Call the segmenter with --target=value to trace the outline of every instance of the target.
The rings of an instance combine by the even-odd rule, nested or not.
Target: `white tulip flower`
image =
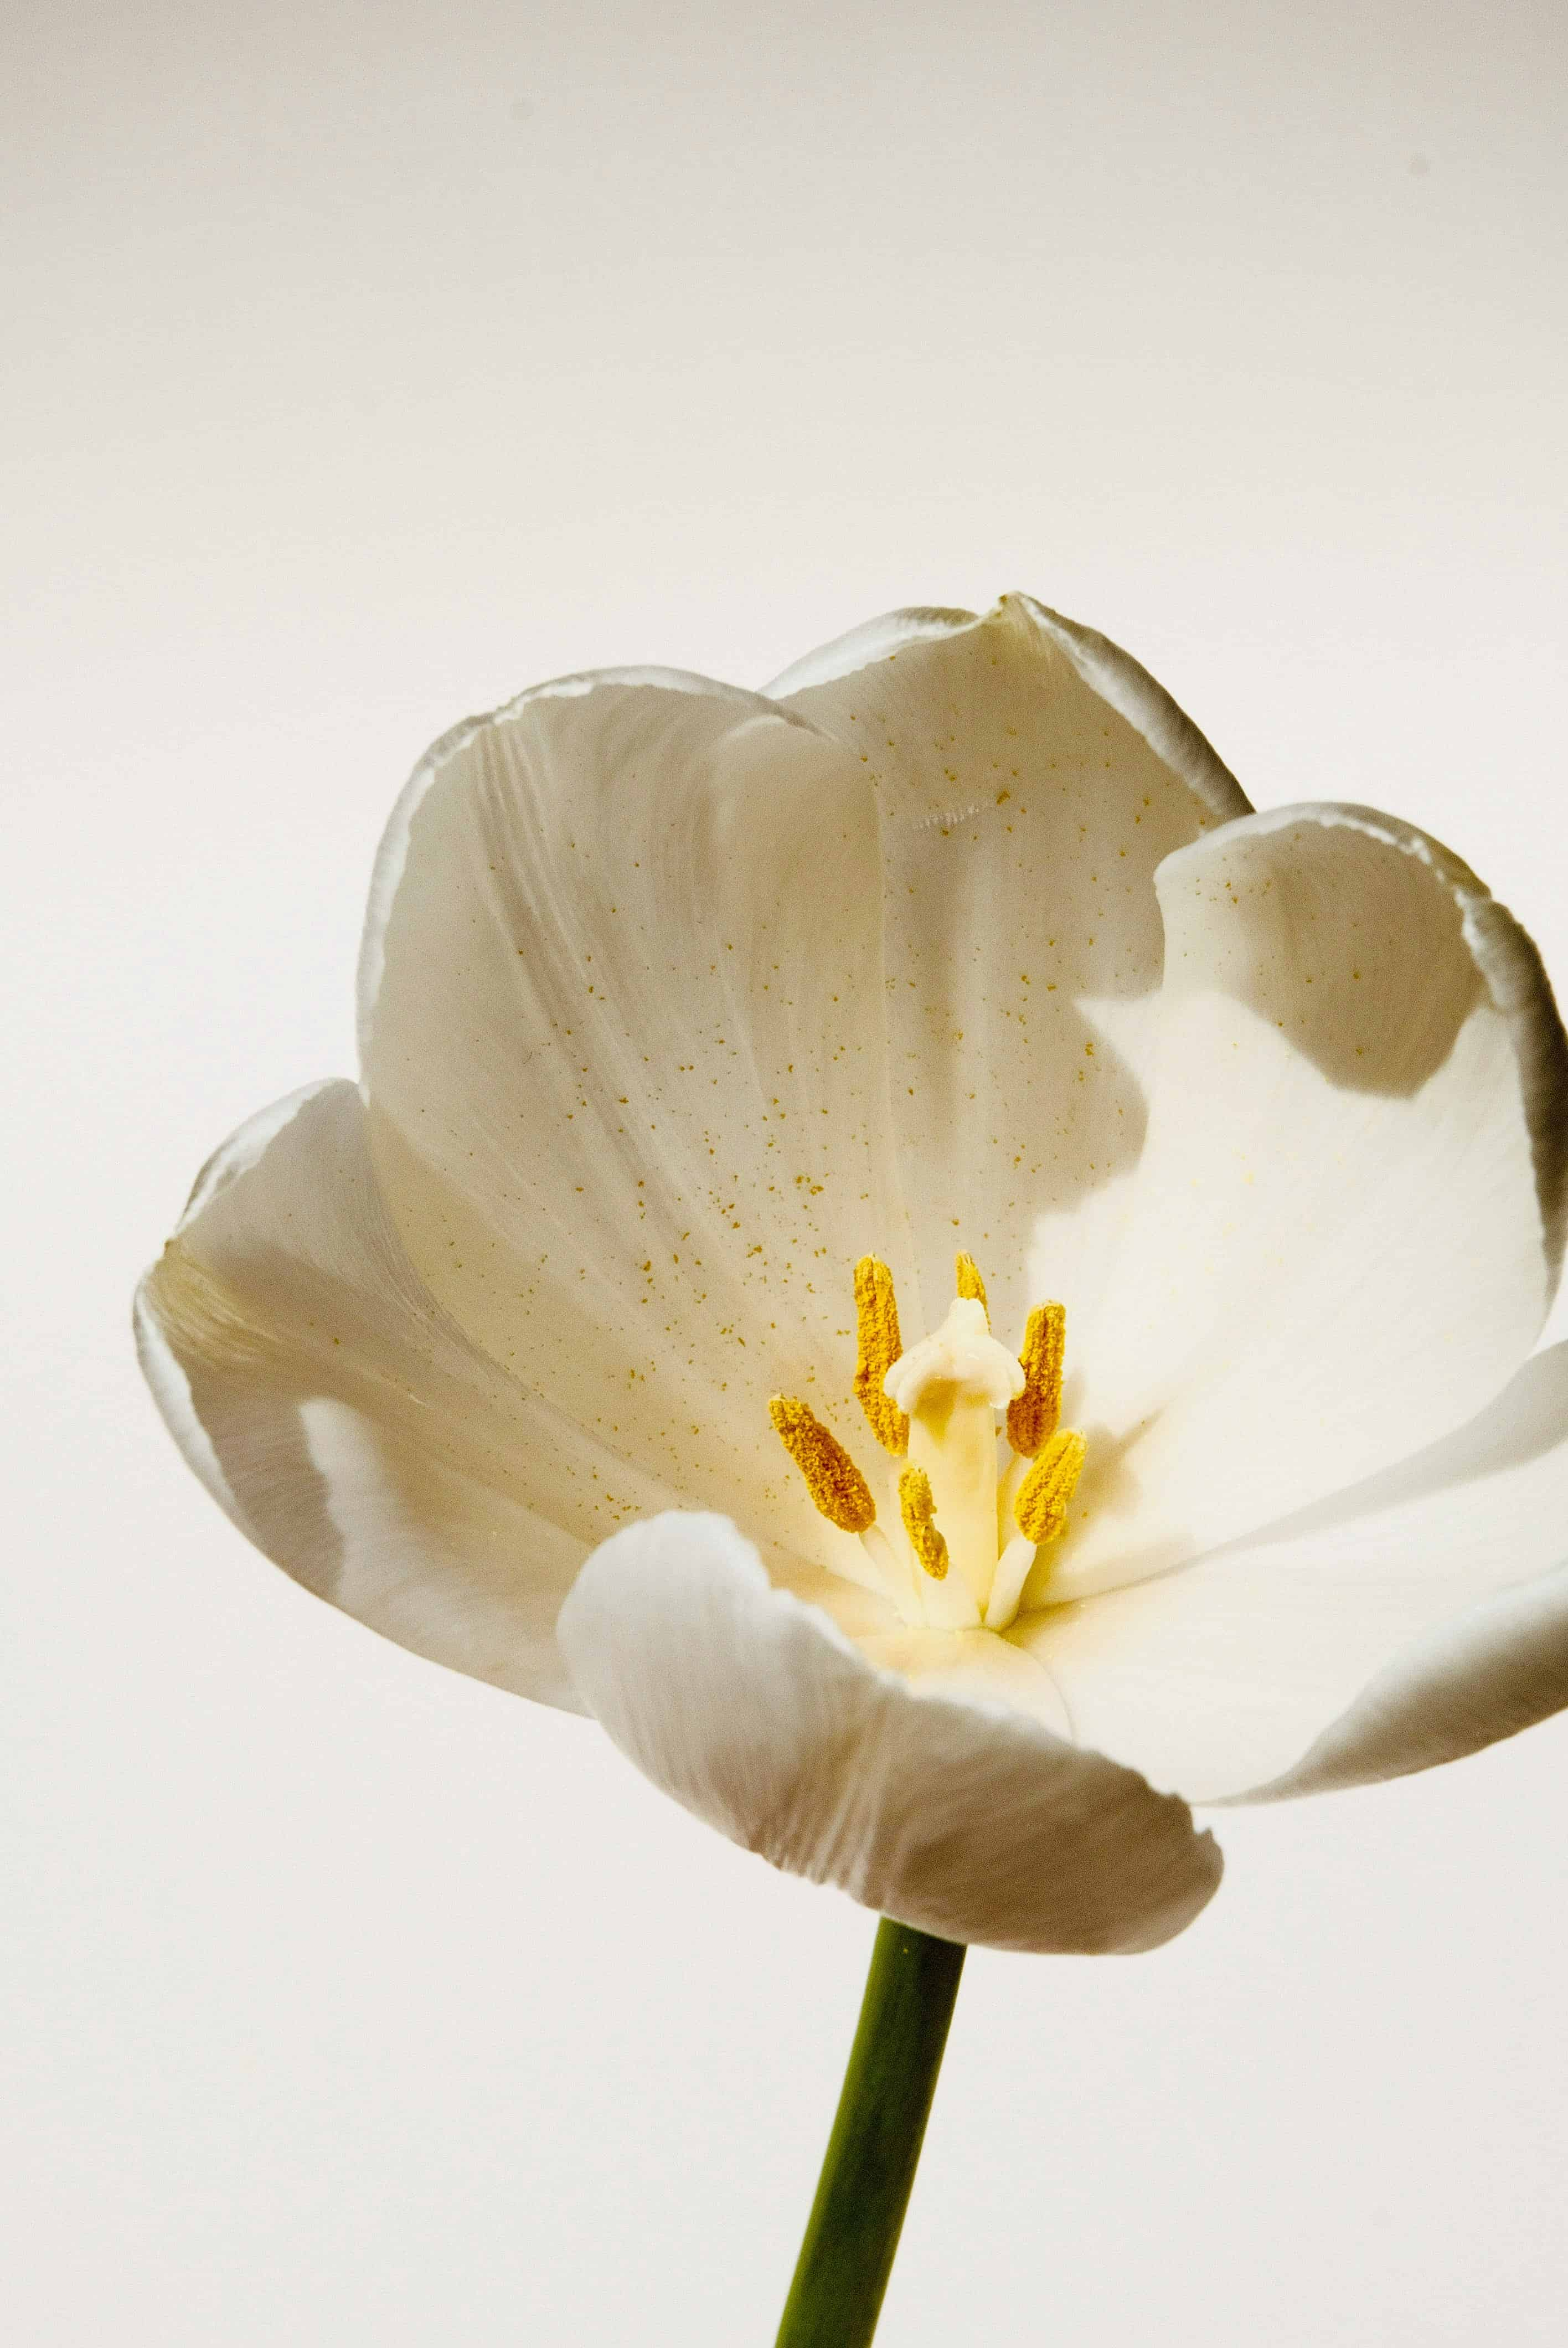
[[[1568,1704],[1568,1347],[1533,1357],[1563,1251],[1568,1050],[1534,948],[1455,856],[1405,822],[1322,803],[1255,813],[1203,737],[1131,658],[1022,596],[985,615],[917,610],[871,623],[755,694],[661,670],[608,672],[544,685],[437,744],[404,793],[375,867],[361,972],[362,1080],[311,1087],[254,1119],[216,1154],[138,1303],[143,1363],[175,1439],[240,1528],[298,1581],[409,1649],[538,1702],[590,1711],[649,1777],[736,1841],[941,1940],[1041,1952],[1147,1949],[1183,1929],[1214,1891],[1221,1860],[1188,1805],[1274,1798],[1391,1776],[1465,1755]]]

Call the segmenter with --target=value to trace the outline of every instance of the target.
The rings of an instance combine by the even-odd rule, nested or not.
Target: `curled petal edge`
[[[1013,591],[984,615],[952,607],[913,607],[893,611],[872,620],[804,655],[763,688],[769,697],[782,699],[856,673],[906,647],[990,626],[1009,613],[1026,617],[1066,658],[1089,688],[1129,724],[1211,813],[1224,821],[1251,813],[1251,803],[1236,779],[1195,725],[1137,660],[1102,634],[1066,617],[1023,592]]]
[[[1568,1562],[1552,1571],[1486,1600],[1410,1645],[1389,1663],[1292,1766],[1272,1780],[1210,1805],[1215,1807],[1255,1806],[1388,1781],[1464,1758],[1520,1734],[1568,1707]]]

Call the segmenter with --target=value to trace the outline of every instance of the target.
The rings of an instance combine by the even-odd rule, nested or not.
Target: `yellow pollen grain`
[[[958,1299],[979,1301],[987,1315],[988,1328],[989,1324],[989,1304],[983,1279],[973,1257],[966,1251],[959,1251],[955,1261],[956,1292]]]
[[[1014,1501],[1014,1517],[1021,1531],[1038,1545],[1052,1541],[1064,1531],[1068,1519],[1067,1509],[1084,1465],[1086,1447],[1082,1434],[1066,1428],[1054,1435],[1024,1479]]]
[[[876,1508],[869,1487],[849,1455],[804,1403],[794,1397],[775,1394],[767,1406],[773,1426],[804,1478],[815,1506],[824,1517],[847,1533],[862,1534],[876,1521]]]
[[[903,1353],[892,1273],[888,1266],[876,1257],[866,1256],[857,1261],[853,1275],[857,1327],[857,1354],[853,1382],[854,1391],[878,1442],[892,1455],[906,1454],[908,1443],[908,1419],[884,1392],[885,1376]]]
[[[1023,1392],[1008,1406],[1007,1437],[1015,1454],[1033,1458],[1056,1430],[1060,1420],[1065,1334],[1065,1312],[1062,1304],[1052,1303],[1035,1307],[1029,1315],[1020,1361],[1026,1381]]]
[[[930,1478],[923,1468],[911,1465],[903,1469],[897,1485],[902,1520],[920,1566],[933,1581],[945,1580],[949,1563],[947,1541],[934,1522],[935,1506]]]

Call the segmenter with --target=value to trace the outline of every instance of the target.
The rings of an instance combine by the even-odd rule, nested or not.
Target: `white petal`
[[[1030,1603],[1081,1594],[1177,1564],[1408,1454],[1473,1416],[1517,1367],[1540,1331],[1562,1255],[1567,1052],[1534,948],[1458,860],[1412,829],[1361,809],[1313,806],[1244,819],[1169,860],[1157,879],[1167,930],[1159,1073],[1125,1237],[1104,1307],[1091,1326],[1071,1323],[1078,1379],[1066,1406],[1091,1438],[1071,1532],[1030,1581]]]
[[[1091,1952],[1153,1948],[1178,1932],[1204,1906],[1219,1881],[1220,1854],[1179,1801],[1155,1796],[1135,1774],[1074,1748],[1022,1712],[917,1690],[869,1663],[818,1611],[771,1588],[755,1552],[729,1522],[712,1516],[670,1515],[616,1535],[589,1559],[562,1610],[559,1634],[581,1694],[619,1746],[654,1782],[724,1834],[790,1871],[838,1885],[865,1905],[942,1937],[1020,1950]]]
[[[1256,1789],[1306,1792],[1430,1766],[1504,1736],[1568,1703],[1568,1577],[1557,1568],[1568,1552],[1568,1344],[1532,1360],[1481,1418],[1417,1457],[1257,1537],[1171,1574],[1045,1612],[1016,1625],[1012,1641],[1043,1663],[1066,1701],[1074,1735],[1195,1801],[1235,1797]]]
[[[863,775],[835,746],[767,700],[692,678],[607,675],[543,689],[438,745],[406,796],[382,852],[365,948],[363,1038],[373,1156],[408,1254],[447,1312],[522,1383],[690,1499],[738,1510],[804,1554],[835,1559],[844,1540],[818,1518],[771,1430],[766,1400],[777,1389],[804,1395],[874,1473],[882,1460],[848,1394],[854,1351],[851,1265],[863,1251],[907,1262],[887,1107],[876,817]]]
[[[835,1621],[865,1659],[927,1694],[964,1696],[990,1708],[999,1707],[1031,1717],[1062,1740],[1074,1743],[1071,1715],[1061,1694],[1044,1665],[1029,1652],[979,1628],[956,1632],[900,1626],[891,1631],[877,1625],[845,1621],[839,1610],[832,1610]]]
[[[577,1703],[554,1641],[555,1613],[585,1553],[627,1514],[666,1508],[676,1496],[528,1394],[452,1325],[408,1265],[375,1187],[356,1089],[336,1083],[299,1094],[244,1127],[205,1169],[178,1234],[143,1285],[137,1314],[143,1365],[177,1443],[241,1529],[301,1583],[409,1649],[514,1692],[575,1709]],[[774,1556],[792,1585],[815,1592],[825,1577]]]
[[[1237,1799],[1284,1798],[1385,1780],[1455,1760],[1512,1735],[1568,1707],[1568,1564],[1477,1607],[1399,1653],[1294,1767]]]
[[[1151,877],[1163,856],[1248,806],[1237,784],[1173,702],[1124,653],[1021,596],[1008,596],[984,619],[959,613],[897,613],[811,656],[771,688],[850,748],[876,786],[884,828],[892,1096],[925,1292],[923,1327],[939,1319],[951,1290],[953,1249],[961,1243],[982,1262],[999,1332],[1016,1337],[1031,1303],[1071,1292],[1082,1310],[1117,1236],[1122,1198],[1113,1178],[1135,1161],[1143,1141],[1148,1054],[1161,968],[1161,932]],[[1039,1218],[1054,1218],[1050,1260],[1029,1264],[1026,1241]]]

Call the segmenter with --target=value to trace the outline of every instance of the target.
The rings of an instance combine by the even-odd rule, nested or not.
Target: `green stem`
[[[816,2193],[777,2337],[776,2348],[864,2348],[873,2338],[912,2187],[964,1962],[966,1948],[883,1918],[879,1922],[860,2016]]]

